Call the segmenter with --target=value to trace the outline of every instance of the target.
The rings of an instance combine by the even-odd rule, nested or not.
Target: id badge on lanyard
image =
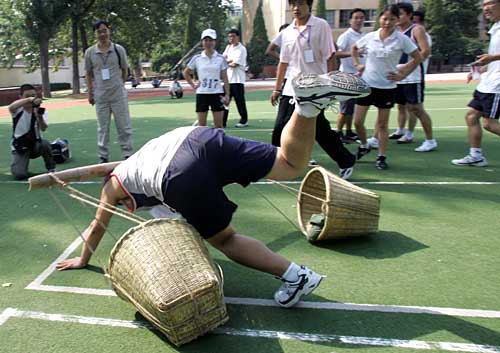
[[[105,67],[104,66],[101,70],[101,76],[103,81],[111,79],[110,78],[110,72],[109,68]]]
[[[308,49],[304,51],[304,61],[307,63],[314,63],[315,61],[314,57],[314,53],[310,45],[310,38],[311,34],[310,32],[311,30],[309,26],[307,26],[305,30],[303,32],[299,32],[299,35],[303,38],[307,40],[307,45]],[[307,39],[305,35],[306,30],[308,32],[307,35]]]
[[[314,54],[312,50],[313,49],[309,49],[305,51],[304,52],[304,58],[306,63],[313,63],[315,61],[314,58]]]

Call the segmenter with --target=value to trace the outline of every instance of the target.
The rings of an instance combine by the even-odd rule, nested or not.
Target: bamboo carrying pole
[[[110,174],[120,162],[108,162],[110,163],[105,163],[86,166],[69,169],[63,171],[52,173],[47,173],[29,178],[29,190],[32,190],[49,187],[58,183],[50,176],[52,174],[64,182],[83,181],[90,179],[104,177]]]

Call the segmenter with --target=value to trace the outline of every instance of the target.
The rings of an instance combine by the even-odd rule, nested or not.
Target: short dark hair
[[[235,28],[231,28],[228,32],[228,34],[234,34],[239,37],[240,37],[240,34],[239,30]]]
[[[291,6],[295,5],[298,1],[301,1],[299,0],[288,0],[289,5]],[[310,9],[311,11],[312,9],[313,1],[315,0],[307,0],[307,3]]]
[[[107,21],[100,19],[99,19],[93,22],[93,31],[99,30],[98,29],[101,25],[105,25],[109,30],[110,26],[109,23]]]
[[[425,21],[425,11],[421,10],[417,10],[413,12],[413,16],[418,16],[420,17],[420,21],[423,22]]]
[[[354,8],[350,13],[350,19],[352,19],[354,14],[358,12],[362,12],[365,17],[366,17],[366,11],[360,8]]]
[[[25,91],[31,90],[35,90],[36,91],[35,87],[31,84],[24,84],[20,86],[20,93],[21,97],[23,95]]]
[[[414,13],[414,9],[412,4],[410,3],[404,2],[400,2],[402,3],[398,3],[397,5],[399,9],[405,11],[406,14],[411,15]]]
[[[280,32],[289,26],[289,24],[287,23],[285,23],[279,27],[279,32]]]
[[[381,17],[385,12],[389,12],[394,16],[395,16],[399,18],[400,13],[399,8],[396,4],[392,4],[390,5],[385,5],[384,7],[379,14],[378,18],[379,17]]]

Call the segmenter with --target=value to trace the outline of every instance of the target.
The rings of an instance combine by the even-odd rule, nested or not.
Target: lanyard
[[[306,40],[309,47],[310,49],[310,42],[311,32],[310,27],[308,24],[305,29],[301,32],[300,31],[300,30],[297,26],[296,28],[298,32],[300,37],[304,38]],[[307,38],[306,39],[305,33],[308,32],[307,34]]]
[[[106,55],[104,57],[104,52],[103,54],[102,52],[101,59],[103,62],[103,67],[105,68],[107,67],[106,64],[109,57],[111,51],[111,47],[107,49],[109,50],[108,51]]]

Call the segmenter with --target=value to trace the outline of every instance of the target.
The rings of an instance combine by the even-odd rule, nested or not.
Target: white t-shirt
[[[287,63],[289,70],[288,78],[293,78],[301,74],[323,74],[327,73],[327,61],[333,54],[335,50],[331,29],[327,22],[323,19],[311,15],[305,26],[299,28],[294,20],[291,25],[282,31],[282,44],[280,54],[280,62]],[[283,95],[288,96],[293,96],[294,92],[291,84],[292,80],[288,79],[283,90]]]
[[[238,66],[234,67],[228,65],[227,71],[229,83],[245,83],[246,77],[245,69],[247,65],[247,50],[240,42],[236,47],[230,44],[225,49],[223,55],[228,61],[232,60],[233,63],[238,64]]]
[[[190,69],[194,71],[196,70],[200,84],[196,91],[197,94],[216,94],[223,93],[223,82],[221,72],[228,67],[226,59],[222,55],[215,51],[210,58],[206,54],[204,50],[203,52],[194,56],[189,62],[187,66]]]
[[[141,194],[150,197],[154,197],[163,202],[162,183],[164,174],[171,161],[181,144],[196,127],[189,127],[178,128],[148,142],[135,153],[126,160],[120,163],[113,171],[112,176],[116,177],[124,189],[129,194]],[[134,205],[126,205],[131,211],[135,211],[136,207],[133,197],[130,198]]]
[[[350,52],[353,44],[366,35],[364,31],[358,32],[351,28],[350,28],[340,35],[337,40],[337,46],[339,51],[345,51]],[[340,71],[354,74],[357,73],[357,69],[353,66],[352,57],[340,58],[341,63],[340,67]],[[365,64],[366,59],[364,55],[360,59],[360,63]]]
[[[487,71],[482,75],[481,80],[476,89],[480,92],[485,93],[493,93],[497,94],[500,93],[500,61],[496,60],[489,63]],[[490,41],[489,45],[488,54],[492,55],[496,55],[500,54],[500,21],[495,23],[489,31],[490,37]]]
[[[356,42],[357,48],[365,48],[367,52],[365,57],[367,57],[364,71],[362,77],[368,84],[371,87],[382,89],[392,89],[397,87],[396,81],[390,81],[387,77],[390,72],[394,72],[403,53],[409,54],[418,49],[417,47],[408,37],[396,30],[387,38],[383,42],[380,38],[380,29],[374,32],[371,32]]]

